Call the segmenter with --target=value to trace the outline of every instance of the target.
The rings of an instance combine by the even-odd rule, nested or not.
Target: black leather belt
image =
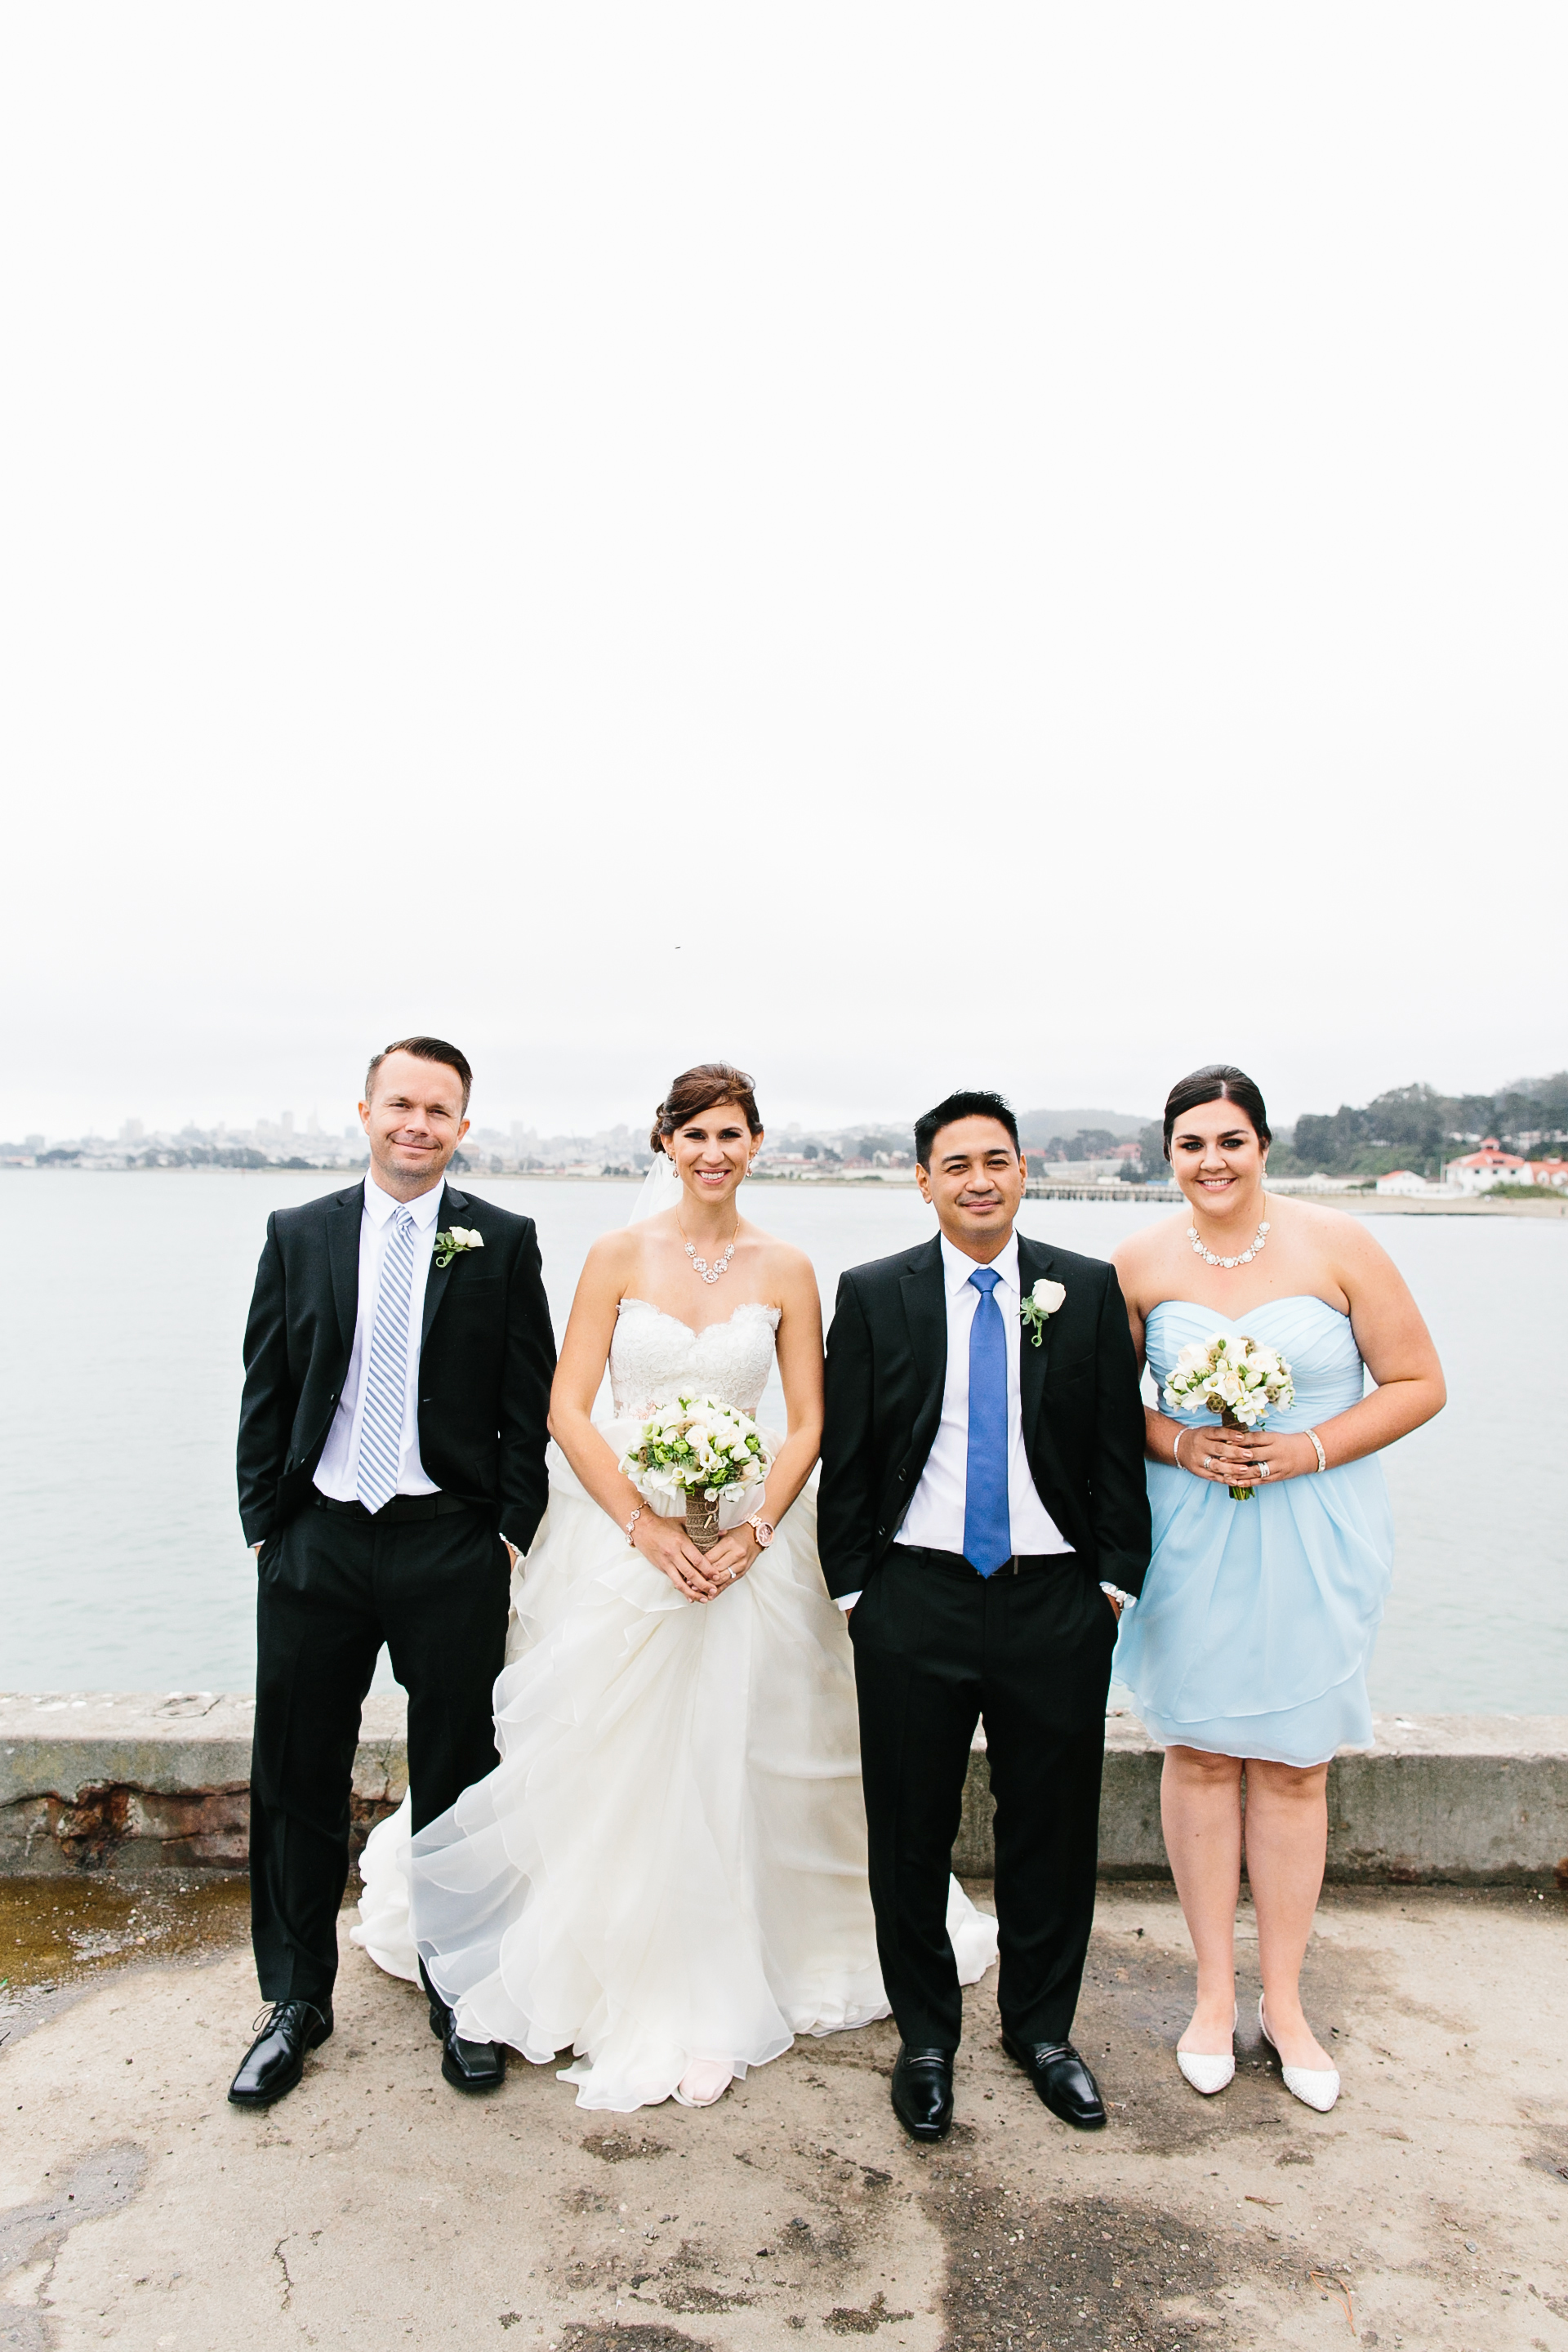
[[[1079,1564],[1079,1556],[1071,1550],[1042,1555],[1016,1555],[993,1572],[992,1578],[984,1578],[963,1555],[931,1548],[896,1544],[891,1549],[905,1558],[974,1581],[991,1581],[996,1579],[1059,1570]]]
[[[430,1519],[477,1507],[473,1505],[442,1493],[394,1496],[376,1514],[371,1514],[358,1499],[339,1499],[317,1492],[311,1496],[314,1507],[327,1512],[355,1515],[375,1525]]]

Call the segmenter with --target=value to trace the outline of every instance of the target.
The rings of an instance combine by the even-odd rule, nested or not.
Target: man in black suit
[[[1093,1916],[1105,1706],[1118,1616],[1140,1591],[1150,1554],[1142,1403],[1125,1307],[1110,1266],[1014,1234],[1026,1177],[1014,1115],[999,1095],[954,1093],[916,1124],[917,1179],[942,1230],[921,1246],[845,1274],[828,1339],[818,1532],[827,1589],[851,1613],[879,1957],[902,2042],[891,2085],[894,2108],[915,2138],[940,2139],[952,2118],[952,2063],[963,2028],[960,1987],[945,1923],[948,1876],[973,1731],[984,1717],[994,1799],[1003,2042],[1054,2113],[1084,2128],[1106,2120],[1098,2085],[1068,2040]]]
[[[240,2105],[267,2105],[300,2081],[305,2054],[331,2033],[338,1914],[348,1874],[352,1776],[362,1707],[384,1640],[408,1697],[408,1761],[414,1832],[438,1816],[496,1763],[490,1693],[503,1662],[511,1561],[530,1545],[545,1506],[548,1401],[555,1351],[533,1223],[455,1190],[444,1173],[466,1129],[471,1072],[464,1055],[442,1040],[413,1036],[374,1056],[359,1108],[372,1162],[363,1184],[269,1217],[247,1331],[237,1459],[241,1522],[258,1559],[258,1670],[250,1830],[253,1943],[268,2017],[228,2094]],[[427,1986],[447,2080],[465,2091],[493,2087],[504,2077],[500,2051],[458,2038],[450,2015]]]

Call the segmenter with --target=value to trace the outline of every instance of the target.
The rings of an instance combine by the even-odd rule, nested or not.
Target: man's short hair
[[[916,1163],[929,1171],[932,1145],[938,1131],[949,1125],[974,1116],[994,1119],[1006,1129],[1016,1153],[1019,1149],[1017,1123],[1010,1105],[999,1093],[984,1090],[961,1090],[952,1093],[916,1120],[914,1133]]]
[[[458,1076],[462,1089],[462,1108],[466,1114],[471,1091],[472,1071],[467,1057],[450,1043],[435,1037],[420,1035],[395,1040],[370,1060],[365,1077],[364,1098],[368,1104],[373,1097],[374,1080],[378,1070],[389,1055],[402,1051],[422,1060],[449,1066]]]

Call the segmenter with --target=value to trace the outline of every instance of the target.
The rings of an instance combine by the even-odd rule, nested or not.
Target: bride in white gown
[[[506,2042],[539,2064],[570,2046],[579,2106],[623,2113],[668,2098],[701,2105],[805,2034],[852,2028],[887,2015],[868,1883],[852,1654],[844,1615],[826,1593],[816,1556],[814,1470],[822,1423],[821,1308],[810,1261],[740,1218],[735,1196],[763,1137],[749,1077],[716,1064],[684,1074],[660,1109],[654,1171],[630,1224],[593,1245],[575,1297],[552,1394],[549,1510],[514,1584],[515,1618],[495,1696],[499,1767],[409,1843],[407,1802],[368,1840],[356,1941],[387,1971],[416,1979],[420,1956],[466,2040]],[[616,1465],[651,1409],[693,1385],[754,1416],[776,1351],[789,1422],[765,1483],[725,1506],[721,1541],[704,1556],[676,1517],[659,1517]],[[952,1884],[948,1920],[963,1981],[974,1982],[995,1958],[996,1927]],[[614,1418],[590,1418],[607,1363]]]

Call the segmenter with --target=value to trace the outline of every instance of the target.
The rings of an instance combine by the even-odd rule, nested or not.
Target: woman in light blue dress
[[[1294,2095],[1323,2111],[1334,2104],[1340,2079],[1302,2014],[1298,1980],[1324,1870],[1327,1765],[1338,1748],[1372,1742],[1366,1670],[1391,1578],[1393,1535],[1379,1451],[1441,1410],[1446,1391],[1433,1343],[1402,1277],[1359,1218],[1263,1189],[1270,1133],[1260,1091],[1240,1070],[1215,1065],[1179,1083],[1165,1106],[1165,1151],[1191,1211],[1144,1231],[1114,1255],[1135,1338],[1167,1409],[1146,1412],[1153,1552],[1142,1595],[1123,1615],[1115,1673],[1134,1693],[1150,1735],[1166,1748],[1161,1798],[1165,1844],[1197,1959],[1197,2005],[1177,2048],[1183,2075],[1205,2095],[1222,2090],[1234,2074],[1235,1915],[1244,1849],[1258,1930],[1261,2024]],[[1282,1355],[1293,1372],[1294,1402],[1254,1431],[1225,1428],[1213,1412],[1171,1412],[1164,1390],[1183,1347],[1240,1333]],[[1254,1488],[1251,1500],[1232,1500],[1231,1486]]]

